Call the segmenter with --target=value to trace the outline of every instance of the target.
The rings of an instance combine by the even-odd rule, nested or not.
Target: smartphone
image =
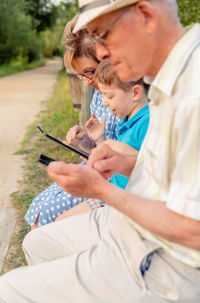
[[[46,156],[42,154],[40,154],[40,156],[38,160],[39,162],[47,166],[49,165],[49,163],[53,162],[51,161],[55,161],[55,160]]]
[[[67,145],[55,138],[51,136],[45,132],[39,127],[41,126],[37,126],[37,127],[42,133],[43,134],[48,138],[53,141],[59,144],[69,150],[79,155],[80,156],[81,156],[86,159],[90,158],[89,157],[89,153],[86,152],[78,148],[70,146],[71,145]]]

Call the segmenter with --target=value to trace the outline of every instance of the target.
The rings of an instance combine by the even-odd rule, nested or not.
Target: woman
[[[103,96],[98,92],[98,88],[93,80],[94,73],[99,62],[96,56],[94,42],[90,37],[86,28],[81,29],[80,31],[74,34],[73,30],[76,23],[77,17],[74,17],[66,26],[64,33],[64,45],[65,49],[64,60],[65,65],[69,71],[74,73],[83,80],[86,86],[92,86],[95,90],[90,106],[91,113],[96,116],[100,123],[105,119],[105,134],[104,132],[105,139],[117,139],[117,125],[119,121],[113,113],[101,104]],[[33,229],[39,226],[53,222],[59,215],[86,200],[87,199],[75,197],[63,191],[63,189],[54,182],[52,185],[38,195],[32,202],[24,218],[26,221]],[[79,143],[87,150],[91,149],[96,145],[89,137],[86,132],[77,125],[69,130],[66,137],[69,144]],[[99,200],[99,203],[89,203],[88,208],[102,207],[102,204]]]

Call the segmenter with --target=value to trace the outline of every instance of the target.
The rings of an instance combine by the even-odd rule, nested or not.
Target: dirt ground
[[[20,143],[23,139],[28,125],[33,122],[36,115],[42,108],[42,101],[45,100],[51,96],[58,73],[62,67],[61,59],[49,60],[45,66],[31,70],[22,72],[6,77],[0,78],[0,272],[1,270],[1,262],[7,248],[11,231],[14,227],[14,211],[11,207],[9,197],[10,194],[17,189],[17,181],[21,178],[23,162],[21,156],[13,154],[20,148]]]

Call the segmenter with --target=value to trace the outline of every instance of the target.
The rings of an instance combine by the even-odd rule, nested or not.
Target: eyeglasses
[[[84,78],[92,79],[94,77],[95,71],[94,69],[94,71],[90,71],[82,74],[75,74],[75,76],[81,80],[84,80]]]
[[[129,6],[127,7],[123,10],[122,11],[116,18],[116,19],[113,20],[109,26],[109,27],[99,34],[98,35],[92,34],[92,37],[95,41],[96,42],[104,46],[108,46],[107,45],[105,41],[105,40],[108,36],[110,30],[120,19],[128,10],[131,7]],[[132,4],[131,6],[133,6]]]

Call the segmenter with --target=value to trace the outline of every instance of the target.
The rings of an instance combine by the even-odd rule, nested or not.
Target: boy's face
[[[112,113],[116,115],[118,118],[122,118],[126,116],[129,116],[134,108],[138,102],[137,103],[133,101],[132,95],[132,91],[131,89],[128,93],[119,88],[115,85],[107,85],[99,83],[98,85],[101,92],[104,96],[103,103],[104,106],[107,106],[108,109],[112,111]]]

